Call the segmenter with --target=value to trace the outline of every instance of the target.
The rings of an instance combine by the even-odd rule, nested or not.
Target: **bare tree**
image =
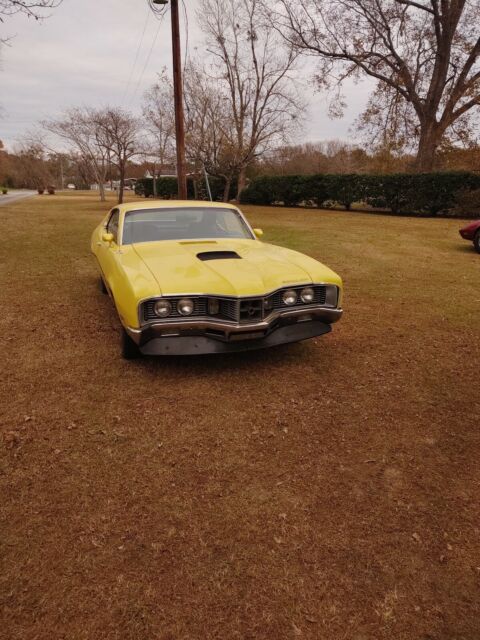
[[[22,13],[31,18],[38,20],[45,17],[44,11],[58,6],[63,0],[0,0],[0,22],[4,22],[6,18],[10,17],[16,14]],[[4,43],[8,41],[8,38],[0,38],[0,43]]]
[[[91,111],[92,121],[98,134],[99,145],[107,154],[112,164],[118,168],[120,181],[118,195],[118,204],[122,203],[123,199],[127,164],[130,159],[140,153],[139,141],[140,123],[132,114],[120,108],[108,107],[104,109]]]
[[[42,122],[43,127],[63,140],[82,158],[82,165],[89,168],[87,174],[91,175],[94,180],[98,184],[101,202],[106,200],[104,186],[109,165],[109,151],[104,144],[104,135],[103,128],[98,124],[97,111],[87,108],[75,108],[67,110],[58,120],[47,120]]]
[[[445,135],[454,135],[456,125],[465,132],[468,118],[473,117],[480,102],[480,40],[479,33],[480,5],[478,1],[456,0],[295,0],[271,0],[269,4],[277,28],[289,45],[319,59],[318,85],[325,86],[333,82],[340,85],[346,78],[367,75],[377,80],[377,90],[366,115],[366,122],[381,128],[384,132],[396,135],[401,131],[406,145],[413,139],[417,142],[416,170],[427,171],[432,169],[435,153]]]
[[[25,139],[20,142],[15,151],[17,162],[18,180],[21,187],[34,188],[40,191],[44,190],[49,184],[53,182],[53,177],[48,163],[44,145],[39,141],[35,142],[27,136]]]
[[[200,176],[204,170],[210,175],[220,178],[224,183],[223,201],[228,201],[233,178],[239,173],[237,149],[231,144],[231,132],[234,127],[232,115],[224,96],[202,67],[191,64],[187,68],[184,77],[184,91],[186,122],[186,136],[187,158],[194,169],[195,175]]]
[[[157,81],[144,95],[143,110],[143,116],[148,140],[142,145],[145,158],[153,159],[152,165],[153,181],[153,193],[156,197],[156,175],[161,173],[165,165],[173,162],[175,155],[175,125],[173,109],[173,88],[163,69]]]
[[[271,22],[263,17],[259,0],[201,0],[197,15],[201,26],[206,35],[208,48],[213,57],[209,70],[211,76],[210,82],[224,102],[224,111],[228,114],[221,129],[222,138],[220,148],[228,157],[238,176],[238,197],[245,185],[246,170],[251,163],[271,148],[286,140],[288,135],[298,124],[298,118],[302,110],[302,102],[295,88],[294,72],[297,55],[293,46],[281,49],[279,36]]]

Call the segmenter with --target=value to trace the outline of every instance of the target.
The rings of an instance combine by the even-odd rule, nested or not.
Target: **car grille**
[[[218,316],[221,318],[234,321],[237,321],[238,317],[239,303],[239,299],[219,298],[219,312]]]
[[[282,310],[293,310],[324,305],[326,301],[326,285],[314,285],[314,301],[309,304],[302,303],[300,299],[300,293],[307,285],[298,287],[291,287],[280,290],[268,296],[255,298],[231,298],[225,297],[219,298],[204,296],[186,296],[194,301],[194,311],[192,315],[187,317],[181,315],[177,309],[177,303],[181,298],[168,298],[172,305],[172,311],[167,318],[160,319],[154,312],[155,299],[143,303],[143,321],[145,322],[186,318],[197,318],[202,317],[230,321],[242,324],[255,323],[260,321],[274,311]],[[286,289],[294,289],[299,299],[295,305],[288,306],[283,303],[282,296]],[[209,300],[218,302],[218,314],[209,314]]]

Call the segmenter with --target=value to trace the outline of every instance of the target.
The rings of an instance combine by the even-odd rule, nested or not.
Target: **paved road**
[[[23,190],[21,191],[12,191],[5,195],[0,194],[0,206],[2,205],[9,204],[22,199],[35,195],[36,191],[29,191]]]

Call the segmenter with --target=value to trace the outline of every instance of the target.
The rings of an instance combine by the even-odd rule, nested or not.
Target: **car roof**
[[[141,201],[124,203],[118,207],[123,213],[133,211],[163,208],[181,208],[186,207],[193,208],[197,207],[208,208],[227,208],[236,209],[235,205],[229,203],[188,200],[152,200],[148,199],[147,201],[143,200]]]

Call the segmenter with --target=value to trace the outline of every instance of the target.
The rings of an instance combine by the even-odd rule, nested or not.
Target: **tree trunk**
[[[223,197],[223,202],[228,202],[229,200],[231,181],[231,177],[229,177],[225,179],[225,183]]]
[[[157,164],[153,163],[153,172],[152,170],[153,178],[153,185],[152,183],[153,189],[153,198],[156,199],[157,199],[157,192],[156,173],[156,165]]]
[[[430,172],[433,170],[436,152],[441,140],[442,132],[437,123],[427,123],[422,126],[417,155],[414,164],[414,169],[417,173]]]
[[[243,190],[245,189],[246,185],[246,168],[242,168],[239,173],[238,176],[238,182],[236,198],[239,203],[240,201],[240,197]]]
[[[120,180],[119,183],[118,204],[122,204],[123,202],[124,191],[125,173],[125,163],[121,162],[119,166],[119,176]]]
[[[92,176],[96,179],[99,189],[100,202],[105,202],[106,198],[104,186],[105,176],[105,170],[100,167],[94,163],[93,168],[94,175]]]

